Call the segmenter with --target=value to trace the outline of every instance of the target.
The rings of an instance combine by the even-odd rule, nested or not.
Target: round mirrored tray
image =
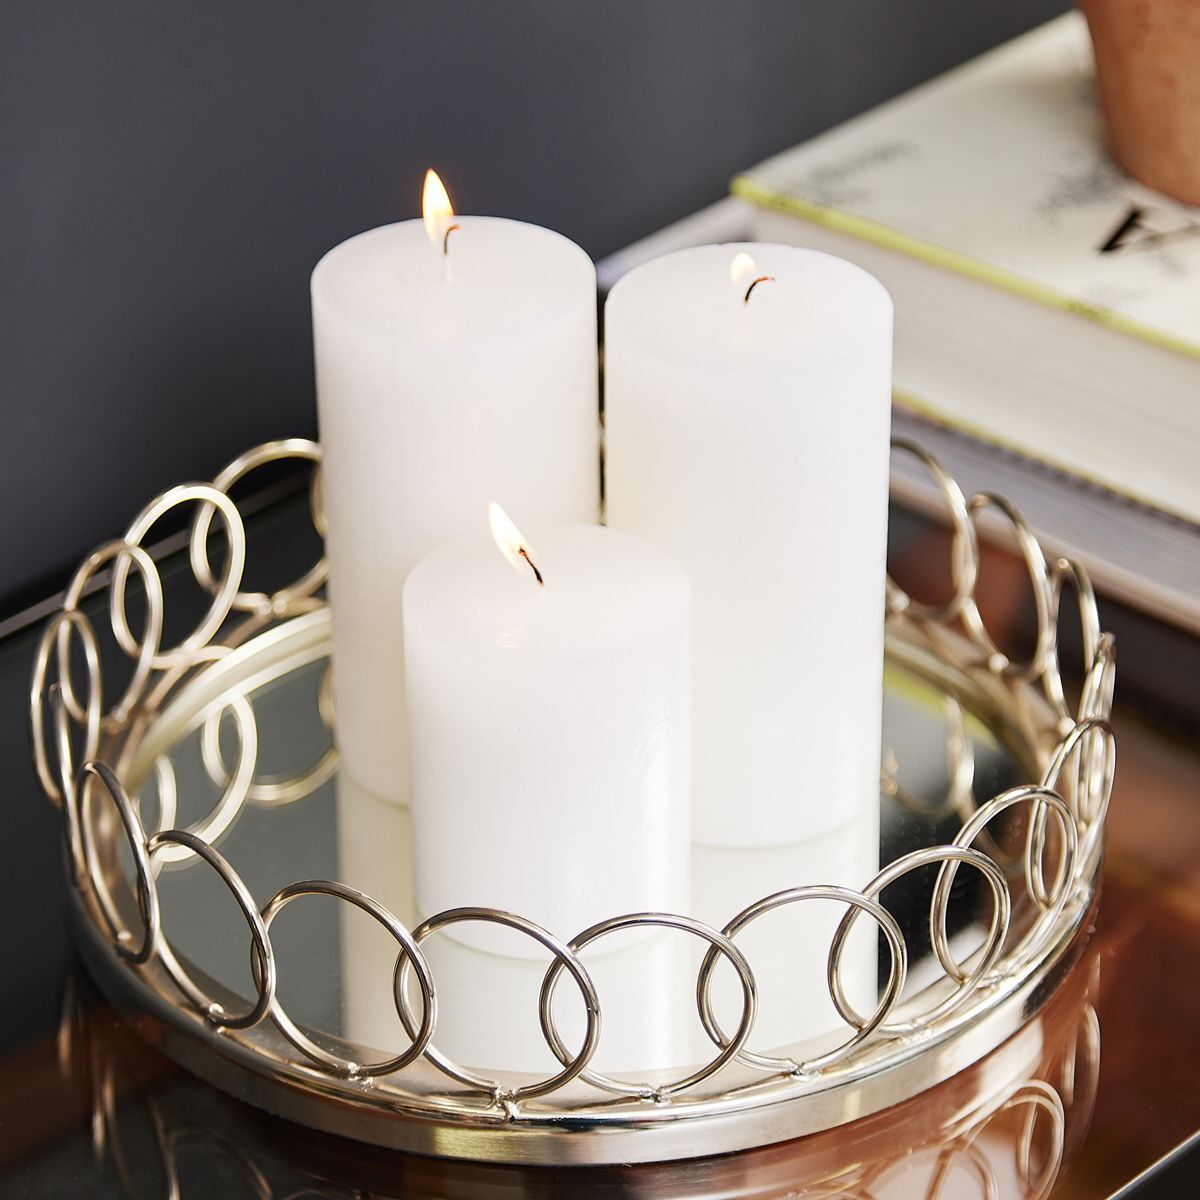
[[[939,609],[925,608],[890,586],[880,807],[873,817],[808,844],[758,851],[695,848],[691,913],[618,915],[599,931],[543,930],[465,890],[460,911],[423,914],[413,904],[410,814],[339,773],[329,679],[329,626],[320,566],[274,594],[242,591],[246,536],[227,487],[249,469],[281,456],[319,457],[315,445],[290,441],[256,449],[209,484],[174,490],[147,508],[125,537],[91,556],[42,642],[33,685],[34,743],[44,787],[63,808],[75,928],[91,970],[144,1034],[203,1078],[277,1114],[338,1134],[390,1147],[464,1158],[551,1163],[647,1162],[733,1151],[833,1127],[900,1102],[968,1067],[1028,1024],[1080,955],[1092,910],[1112,768],[1112,641],[1100,632],[1086,575],[1065,560],[1048,567],[1023,521],[996,497],[968,502],[928,458],[953,520],[954,597]],[[995,645],[973,601],[979,563],[972,516],[987,504],[1009,515],[1028,567],[1039,620],[1033,658],[1013,663]],[[139,543],[164,510],[194,504],[190,568],[213,601],[190,636],[164,650],[161,578]],[[131,665],[115,699],[103,688],[93,619],[80,604],[87,578],[112,565],[106,616]],[[1063,582],[1076,584],[1088,666],[1077,701],[1067,697],[1054,648]],[[505,939],[486,952],[456,936],[457,923],[497,921]],[[228,542],[208,560],[215,515]]]

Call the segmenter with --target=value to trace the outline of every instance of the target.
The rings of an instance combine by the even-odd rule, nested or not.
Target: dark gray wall
[[[391,0],[3,0],[0,32],[0,601],[66,567],[94,542],[117,533],[154,490],[184,479],[209,476],[234,454],[261,439],[314,431],[307,296],[308,271],[325,250],[355,231],[417,213],[421,175],[430,162],[443,171],[462,210],[518,216],[559,229],[599,256],[721,195],[733,171],[797,142],[1065,9],[1065,0],[608,0],[461,0],[453,4]]]

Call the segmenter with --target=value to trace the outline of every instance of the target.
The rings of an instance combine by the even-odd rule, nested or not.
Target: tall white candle
[[[687,911],[689,870],[690,594],[685,574],[672,559],[635,536],[594,526],[541,526],[532,551],[498,511],[493,524],[505,554],[485,531],[435,550],[412,571],[403,595],[412,786],[416,900],[423,917],[450,906],[481,905],[510,910],[568,940],[596,920],[640,909]],[[451,926],[447,935],[493,950],[498,931],[475,923]],[[545,953],[530,941],[530,954]]]
[[[450,217],[431,212],[428,226],[412,220],[362,233],[331,250],[312,272],[312,299],[317,387],[331,573],[337,734],[346,770],[376,794],[405,803],[407,774],[403,712],[403,659],[399,599],[408,570],[430,549],[468,530],[493,495],[503,495],[532,519],[595,522],[599,517],[595,279],[593,264],[579,247],[553,232],[512,221],[485,217]]]
[[[717,846],[787,845],[820,835],[878,805],[884,583],[887,511],[892,305],[883,287],[863,270],[825,254],[781,245],[708,246],[673,253],[636,269],[616,285],[606,305],[607,520],[611,526],[639,534],[680,559],[692,580],[695,616],[694,781],[696,841]]]

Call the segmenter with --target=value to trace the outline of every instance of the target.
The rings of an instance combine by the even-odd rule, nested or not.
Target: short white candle
[[[645,908],[687,912],[690,840],[690,593],[685,574],[671,558],[632,535],[586,525],[540,527],[532,551],[497,509],[492,522],[505,551],[483,530],[430,553],[411,573],[403,597],[412,786],[416,900],[422,916],[464,904],[514,911],[568,940],[596,920]],[[497,946],[494,929],[474,923],[453,925],[446,934],[488,950]],[[545,953],[531,940],[530,954]]]
[[[781,245],[704,246],[668,255],[634,270],[616,285],[606,305],[607,520],[611,526],[639,534],[679,558],[692,578],[695,615],[693,779],[696,841],[714,846],[784,846],[826,833],[878,804],[883,614],[889,456],[892,304],[881,284],[856,266],[824,254]]]
[[[558,234],[519,222],[485,217],[458,217],[431,211],[428,227],[412,220],[362,233],[331,250],[312,272],[312,297],[317,388],[331,572],[337,735],[346,770],[376,794],[406,803],[407,766],[404,754],[403,663],[399,601],[406,574],[428,550],[468,530],[493,495],[502,495],[533,520],[595,521],[599,518],[595,272],[585,252]]]

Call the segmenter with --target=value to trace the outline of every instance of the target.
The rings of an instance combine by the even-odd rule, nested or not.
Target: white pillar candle
[[[532,519],[595,522],[599,517],[595,269],[583,250],[559,235],[527,224],[487,217],[452,217],[447,210],[427,223],[410,221],[364,232],[331,250],[312,272],[312,298],[317,389],[331,573],[337,734],[346,770],[372,791],[403,804],[407,797],[399,598],[408,572],[428,550],[468,530],[492,495],[503,495]]]
[[[606,306],[607,521],[611,526],[639,534],[680,559],[692,580],[695,616],[693,780],[696,841],[713,846],[784,846],[822,835],[878,805],[883,619],[889,453],[892,305],[882,285],[855,265],[794,246],[702,246],[664,256],[631,272],[613,289]]]
[[[514,911],[567,940],[596,920],[641,909],[685,911],[689,899],[690,597],[686,575],[672,559],[634,536],[588,525],[541,526],[531,550],[501,512],[493,510],[494,541],[485,530],[435,550],[412,571],[404,592],[406,676],[413,788],[413,827],[417,905],[423,916],[461,905],[480,905]],[[454,925],[446,933],[489,951],[504,931],[475,923]],[[530,940],[529,953],[544,953]]]

